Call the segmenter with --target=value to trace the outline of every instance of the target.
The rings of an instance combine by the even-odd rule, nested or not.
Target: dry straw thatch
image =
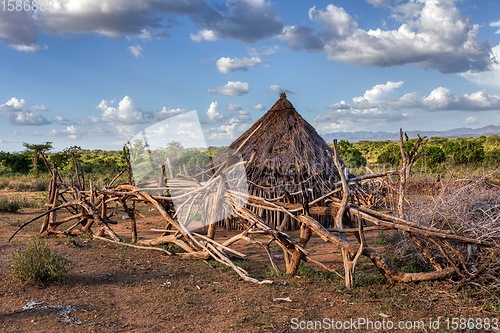
[[[286,194],[290,201],[301,202],[302,198],[302,187],[307,188],[307,200],[313,200],[331,191],[334,184],[340,182],[340,176],[333,160],[334,152],[307,121],[302,118],[290,101],[286,98],[286,94],[282,93],[279,100],[275,103],[267,113],[230,145],[228,149],[214,160],[216,166],[223,161],[238,148],[242,158],[246,162],[246,169],[249,193],[268,199],[282,198]],[[267,220],[271,227],[276,227],[280,223],[280,219],[284,217],[282,213],[273,213],[262,211],[258,214]],[[322,218],[322,224],[326,224],[328,219]],[[292,224],[287,229],[296,229]]]

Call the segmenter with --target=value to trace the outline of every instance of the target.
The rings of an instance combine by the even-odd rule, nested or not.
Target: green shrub
[[[340,156],[344,161],[350,168],[357,168],[362,166],[366,166],[367,162],[366,158],[362,154],[360,150],[353,147],[353,146],[350,142],[345,140],[341,140],[338,145],[338,152]]]
[[[62,282],[66,280],[68,275],[68,271],[67,266],[70,262],[60,255],[54,252],[47,247],[44,242],[38,239],[34,239],[34,241],[25,248],[18,251],[12,254],[7,263],[13,268],[15,276],[22,281],[25,281],[31,283],[38,281],[42,282],[51,281],[57,281]]]
[[[424,147],[424,158],[423,162],[426,166],[432,170],[434,170],[437,166],[446,161],[446,155],[443,149],[440,147],[436,145],[430,145],[432,146],[428,146]]]
[[[448,141],[443,145],[443,149],[447,154],[451,155],[455,164],[469,164],[483,161],[485,154],[482,142],[478,140],[474,140],[462,138],[458,138],[453,140]]]
[[[10,212],[14,213],[18,211],[21,207],[21,204],[17,201],[9,200],[6,198],[0,198],[0,212]]]
[[[500,149],[498,148],[496,148],[485,152],[485,160],[488,166],[493,167],[498,166],[500,163]]]

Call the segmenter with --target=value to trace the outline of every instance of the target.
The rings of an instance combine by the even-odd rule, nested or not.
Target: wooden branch
[[[96,239],[107,241],[113,243],[130,247],[134,248],[150,250],[154,250],[162,252],[170,256],[174,255],[170,252],[162,248],[156,247],[145,246],[141,246],[130,244],[124,242],[120,242],[110,239],[102,237],[95,235],[93,235],[93,238]]]

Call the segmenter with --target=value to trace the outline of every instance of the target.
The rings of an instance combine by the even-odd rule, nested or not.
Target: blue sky
[[[329,1],[234,0],[220,1],[196,0],[46,0],[44,10],[27,11],[9,8],[6,0],[6,8],[0,3],[0,151],[21,151],[23,142],[34,143],[52,142],[57,151],[76,144],[87,149],[119,149],[139,131],[160,121],[194,110],[198,113],[207,144],[222,145],[230,143],[267,111],[284,90],[300,114],[322,134],[333,132],[417,130],[444,130],[459,127],[478,127],[500,124],[500,1],[404,0]]]

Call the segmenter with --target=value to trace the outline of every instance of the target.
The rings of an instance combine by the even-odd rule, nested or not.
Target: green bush
[[[402,159],[400,146],[396,143],[389,145],[385,146],[384,148],[377,158],[377,163],[382,164],[387,164],[395,165],[399,164]],[[413,142],[408,142],[404,142],[404,149],[408,154],[412,150],[413,146]]]
[[[430,146],[426,146],[424,149],[424,159],[423,163],[429,168],[433,170],[440,164],[446,161],[446,155],[442,148],[436,145],[432,145]]]
[[[9,200],[6,198],[0,198],[0,212],[10,212],[14,213],[18,211],[21,207],[20,203],[16,201]]]
[[[57,281],[62,282],[66,280],[68,275],[68,271],[67,266],[70,262],[60,255],[50,250],[43,241],[34,238],[34,241],[25,248],[18,251],[12,254],[7,263],[13,268],[15,276],[22,281],[25,281],[31,283],[38,281],[42,282],[51,281]]]
[[[353,146],[350,142],[345,140],[341,140],[338,145],[338,152],[340,156],[349,167],[353,168],[357,168],[362,166],[366,166],[367,162],[366,158],[362,154],[360,150],[353,147]]]
[[[498,148],[496,148],[485,152],[485,160],[488,166],[493,167],[500,165],[500,149]]]
[[[474,140],[462,138],[452,140],[448,141],[443,145],[443,149],[447,154],[451,155],[455,164],[468,164],[475,163],[483,161],[485,154],[483,144],[480,140]]]

